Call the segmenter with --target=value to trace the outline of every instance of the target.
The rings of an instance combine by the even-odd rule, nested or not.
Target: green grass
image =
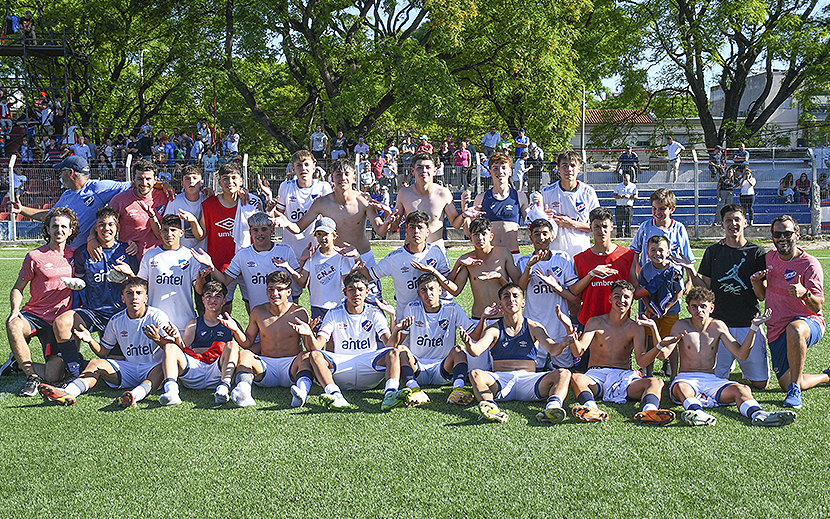
[[[473,410],[444,404],[448,389],[426,389],[433,401],[427,408],[379,411],[381,391],[346,392],[357,411],[329,413],[312,397],[305,408],[291,410],[289,390],[255,388],[256,408],[216,408],[210,391],[182,390],[183,404],[173,408],[160,408],[157,393],[130,410],[120,410],[111,404],[118,392],[98,386],[69,409],[15,396],[24,380],[21,376],[0,378],[0,422],[2,433],[0,516],[12,518],[55,517],[252,517],[425,517],[827,517],[830,507],[826,484],[830,477],[830,390],[821,387],[803,393],[805,404],[794,424],[782,429],[755,429],[732,407],[714,409],[719,424],[705,429],[673,425],[658,429],[632,425],[635,404],[600,404],[611,415],[608,423],[580,424],[571,419],[553,426],[540,425],[533,418],[543,403],[504,403],[511,420],[505,424],[484,423]],[[0,292],[8,294],[21,263],[25,250],[4,249],[0,251]],[[816,372],[830,365],[827,337],[808,352],[807,371]],[[769,410],[779,410],[783,395],[779,390],[755,391],[756,398]],[[830,271],[829,251],[816,250],[826,271]],[[469,311],[472,299],[466,292],[458,301]],[[239,304],[234,317],[247,322]],[[385,282],[384,292],[390,300],[393,286]],[[3,335],[0,356],[9,350]],[[450,250],[451,262],[464,251]],[[7,298],[0,308],[8,316]],[[376,247],[378,257],[389,251]],[[663,406],[671,405],[664,391]]]

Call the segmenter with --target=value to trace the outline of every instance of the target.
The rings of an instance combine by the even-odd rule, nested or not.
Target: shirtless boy
[[[743,360],[747,358],[755,340],[757,329],[772,317],[772,311],[768,308],[765,314],[752,320],[749,332],[741,345],[734,340],[725,323],[711,317],[715,299],[714,293],[705,288],[696,286],[689,291],[685,298],[691,317],[677,321],[672,328],[672,334],[676,336],[685,333],[680,342],[680,361],[679,372],[669,389],[673,400],[682,404],[685,410],[680,415],[681,420],[690,425],[714,425],[716,418],[702,408],[734,403],[741,414],[750,418],[752,425],[772,427],[787,425],[796,419],[795,411],[767,412],[762,410],[760,404],[754,399],[748,386],[732,381],[719,378],[714,375],[718,346],[720,341],[736,358]]]
[[[629,317],[634,294],[634,287],[624,279],[613,282],[609,299],[612,309],[606,314],[592,317],[586,325],[584,334],[573,342],[573,355],[580,356],[590,345],[591,353],[588,369],[585,373],[572,373],[571,386],[579,404],[571,409],[574,417],[584,422],[607,421],[607,414],[598,408],[595,399],[601,397],[608,402],[623,404],[630,399],[639,399],[642,406],[633,418],[636,423],[652,425],[665,425],[674,420],[674,412],[658,408],[664,383],[655,377],[642,378],[640,372],[631,369],[631,355],[633,350],[638,367],[646,367],[663,354],[668,345],[677,342],[680,338],[666,338],[659,342],[657,347],[646,351],[644,327],[649,326],[656,339],[660,337],[655,322],[647,318],[633,322]],[[570,328],[568,317],[561,315],[566,327]]]
[[[516,190],[510,185],[510,178],[512,174],[512,165],[510,157],[504,153],[496,152],[489,158],[489,170],[493,183],[493,187],[484,192],[477,195],[473,204],[493,225],[493,246],[506,248],[514,257],[514,262],[518,260],[520,256],[518,241],[518,231],[520,219],[526,217],[529,206],[527,196],[523,193]],[[465,211],[465,223],[469,224],[474,215],[466,212],[465,197],[462,201],[462,207]]]
[[[416,210],[422,210],[430,216],[429,229],[430,233],[426,242],[443,246],[444,215],[453,227],[460,228],[464,221],[463,215],[459,214],[455,207],[452,193],[445,187],[433,182],[436,166],[433,155],[426,153],[418,153],[412,159],[412,165],[411,169],[415,179],[415,185],[402,187],[398,193],[395,210],[404,216]]]

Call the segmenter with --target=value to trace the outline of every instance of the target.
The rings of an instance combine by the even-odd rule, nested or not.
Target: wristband
[[[750,326],[750,330],[752,333],[756,333],[759,329],[761,327],[757,326],[759,325],[753,324]]]

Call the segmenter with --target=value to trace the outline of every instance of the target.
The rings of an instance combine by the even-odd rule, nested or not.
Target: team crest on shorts
[[[797,275],[795,271],[788,269],[786,269],[784,275],[784,280],[789,281],[793,280],[796,276]]]
[[[361,327],[366,331],[370,331],[372,328],[373,324],[370,320],[366,320],[361,323]]]

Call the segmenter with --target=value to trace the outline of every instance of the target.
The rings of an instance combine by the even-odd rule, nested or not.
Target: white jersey
[[[443,248],[431,243],[426,243],[423,252],[413,254],[407,250],[405,246],[391,252],[370,269],[373,278],[378,279],[387,276],[392,277],[395,290],[396,306],[396,315],[401,315],[407,304],[417,299],[417,278],[424,273],[411,266],[411,262],[417,262],[432,266],[443,275],[449,274],[450,268],[448,260]]]
[[[548,207],[558,213],[569,217],[579,222],[588,223],[591,210],[600,206],[595,190],[584,182],[579,182],[577,188],[572,192],[562,190],[558,181],[542,189],[543,207]],[[591,247],[591,233],[568,228],[559,228],[556,236],[552,241],[549,249],[565,251],[572,257]]]
[[[269,273],[279,270],[287,271],[274,265],[273,259],[284,260],[297,272],[300,268],[299,263],[292,249],[286,245],[273,243],[271,249],[264,251],[257,251],[253,245],[241,249],[237,252],[223,273],[228,276],[234,278],[242,277],[241,282],[245,285],[248,301],[251,308],[268,302],[266,291],[266,279]],[[299,297],[302,289],[292,281],[292,293],[293,297]]]
[[[331,337],[334,348],[334,354],[355,355],[378,349],[375,337],[382,340],[383,336],[390,333],[386,318],[380,310],[373,305],[365,304],[363,311],[359,314],[350,314],[342,304],[329,311],[323,319],[318,336],[327,340]]]
[[[319,180],[314,180],[309,188],[299,188],[296,179],[280,183],[277,207],[291,222],[297,223],[309,209],[316,198],[332,193],[331,185],[327,182]],[[283,233],[282,243],[291,247],[298,259],[314,238],[313,233],[313,223],[301,233],[295,234],[288,232]]]
[[[544,326],[549,336],[557,341],[563,339],[566,334],[564,326],[556,315],[555,308],[558,304],[563,311],[567,314],[567,301],[534,273],[537,269],[543,273],[553,275],[562,287],[566,288],[576,283],[579,279],[575,272],[572,259],[567,253],[560,251],[552,251],[551,259],[545,261],[541,261],[530,267],[533,271],[525,295],[526,305],[524,311],[525,317],[538,322]],[[517,267],[522,273],[532,255],[525,255],[518,260]]]
[[[146,252],[141,261],[138,276],[149,281],[149,297],[148,304],[161,310],[170,317],[170,321],[182,332],[191,319],[196,317],[193,301],[193,289],[199,270],[206,268],[194,259],[189,248],[181,246],[176,250],[167,250],[157,247]]]
[[[355,262],[353,258],[344,256],[336,252],[330,255],[323,255],[318,249],[305,264],[304,268],[309,274],[308,282],[309,300],[311,306],[330,309],[340,304],[343,298],[343,277],[349,273]]]
[[[126,310],[116,313],[109,321],[101,338],[101,344],[105,347],[111,349],[120,349],[127,362],[138,364],[159,364],[163,358],[163,349],[144,334],[143,329],[149,325],[157,325],[164,336],[163,328],[171,322],[167,315],[161,310],[152,306],[148,306],[143,317],[133,319],[129,317]]]
[[[455,344],[457,329],[461,327],[468,331],[476,322],[471,320],[457,303],[442,301],[438,312],[432,313],[426,313],[422,301],[419,299],[410,303],[405,307],[403,315],[397,319],[402,320],[410,316],[414,318],[412,326],[404,333],[408,335],[402,344],[407,345],[417,359],[443,359],[447,357]]]
[[[172,214],[178,214],[178,210],[181,209],[192,214],[196,217],[197,221],[201,220],[202,214],[202,203],[205,199],[202,193],[199,194],[199,199],[194,202],[189,201],[183,192],[176,196],[174,200],[168,203],[163,215]],[[200,241],[195,239],[190,223],[182,220],[184,234],[181,239],[181,245],[193,249],[201,249],[206,250],[206,239]]]

